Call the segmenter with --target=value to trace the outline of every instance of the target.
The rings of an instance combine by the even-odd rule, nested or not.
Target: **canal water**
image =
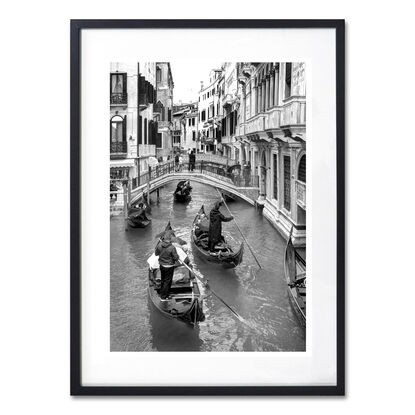
[[[111,217],[111,246],[110,311],[111,351],[305,351],[305,329],[301,327],[290,305],[283,272],[283,260],[285,241],[266,219],[250,205],[243,201],[232,202],[228,205],[263,267],[261,272],[246,245],[242,264],[232,269],[227,269],[219,265],[206,262],[198,256],[194,257],[190,240],[190,232],[192,221],[203,203],[208,213],[218,198],[217,192],[213,187],[193,182],[192,200],[187,204],[174,203],[172,195],[177,184],[173,182],[160,189],[160,201],[156,204],[156,195],[152,194],[152,223],[145,229],[130,229],[125,233],[122,215]],[[185,323],[163,316],[153,305],[147,294],[147,258],[153,253],[156,243],[156,234],[163,230],[169,219],[177,235],[188,242],[189,256],[196,269],[208,280],[212,289],[246,320],[247,325],[240,321],[219,301],[212,294],[204,300],[205,320],[195,329]],[[236,225],[232,222],[223,223],[223,233],[226,239],[236,245],[242,240]],[[226,208],[222,206],[221,211],[228,216]]]

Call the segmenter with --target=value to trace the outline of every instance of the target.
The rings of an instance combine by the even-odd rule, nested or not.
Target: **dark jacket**
[[[179,259],[176,249],[171,243],[172,242],[165,241],[161,241],[157,246],[155,252],[156,255],[159,256],[159,264],[164,267],[169,267],[174,266],[174,265]]]
[[[214,244],[218,243],[221,239],[222,229],[222,222],[226,222],[231,221],[234,217],[226,217],[219,211],[219,207],[215,205],[215,207],[211,210],[210,214],[209,235],[209,241]]]
[[[196,159],[196,155],[193,153],[192,152],[189,156],[189,162],[194,163],[195,163]]]

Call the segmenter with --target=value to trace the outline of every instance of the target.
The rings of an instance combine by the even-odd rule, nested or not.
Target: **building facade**
[[[195,102],[187,103],[183,103],[174,104],[173,122],[174,137],[174,145],[176,150],[187,151],[191,150],[200,151],[200,139],[198,139],[198,104]]]
[[[209,79],[206,87],[202,81],[198,99],[198,134],[200,141],[200,151],[208,153],[216,153],[218,143],[220,143],[221,135],[221,131],[218,112],[220,112],[219,101],[218,85],[221,80],[223,71],[222,69],[212,69],[209,75]]]
[[[172,72],[169,62],[157,62],[156,67],[156,79],[157,101],[154,108],[155,115],[158,125],[158,134],[156,144],[157,158],[162,157],[165,161],[169,155],[171,155],[173,148],[173,144],[172,123],[173,119],[172,115],[173,111],[173,90],[174,86]]]
[[[293,235],[295,243],[299,245],[305,244],[306,230],[306,90],[305,63],[284,62],[278,63],[248,63],[237,64],[237,74],[240,88],[234,147],[238,150],[238,158],[241,164],[253,174],[258,174],[260,178],[260,196],[258,202],[264,207],[264,215],[270,218],[286,236],[293,226]]]
[[[110,68],[110,177],[113,179],[124,179],[137,176],[139,170],[137,145],[138,141],[138,90],[137,86],[139,74],[139,68],[137,63],[130,64],[120,63],[111,63]]]

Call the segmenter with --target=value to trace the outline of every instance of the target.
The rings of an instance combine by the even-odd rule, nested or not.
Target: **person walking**
[[[210,221],[209,225],[208,244],[209,251],[214,254],[214,249],[216,244],[225,240],[222,236],[222,222],[227,222],[232,220],[234,216],[226,217],[219,210],[222,205],[222,201],[217,201],[214,206],[210,213],[209,217]]]
[[[179,164],[180,160],[179,153],[176,153],[175,158],[175,171],[178,172],[179,168]]]
[[[192,171],[194,170],[195,166],[196,157],[195,154],[194,150],[192,150],[189,156],[189,170]]]
[[[168,300],[169,294],[173,280],[175,264],[179,261],[179,256],[175,248],[172,244],[171,233],[167,231],[166,233],[161,241],[157,246],[155,250],[155,254],[159,257],[158,259],[160,267],[161,279],[161,285],[160,294],[161,300]]]
[[[183,157],[180,153],[179,160],[179,169],[180,173],[182,171],[183,163]]]

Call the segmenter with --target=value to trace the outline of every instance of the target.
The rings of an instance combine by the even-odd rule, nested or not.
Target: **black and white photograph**
[[[198,60],[178,60],[167,62],[142,62],[138,57],[137,62],[110,62],[108,74],[110,97],[108,104],[109,143],[110,285],[110,352],[186,351],[211,352],[305,352],[307,328],[307,222],[306,218],[307,66],[305,62],[221,62]]]

